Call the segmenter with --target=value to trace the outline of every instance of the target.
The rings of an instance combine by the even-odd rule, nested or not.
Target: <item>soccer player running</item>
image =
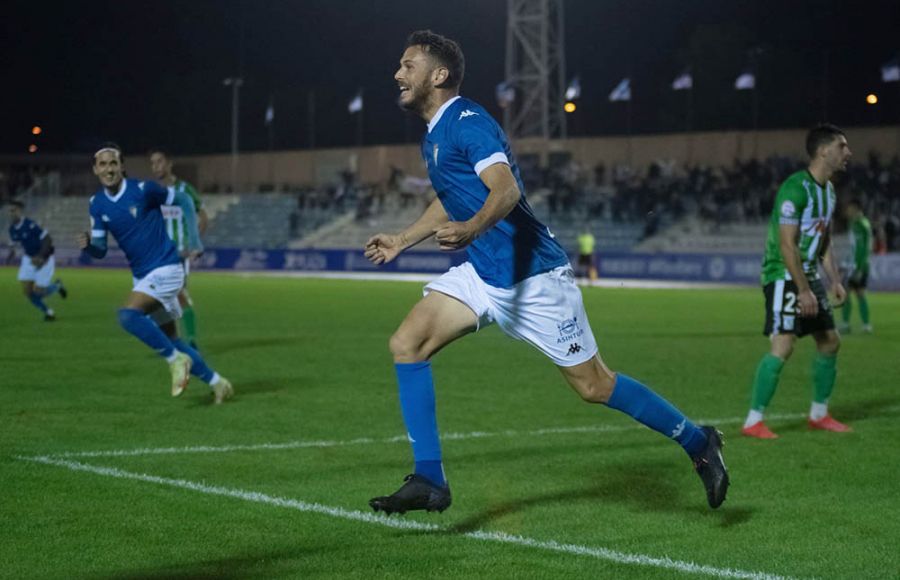
[[[767,236],[761,277],[765,298],[766,316],[764,334],[770,338],[771,348],[758,364],[752,388],[751,407],[742,430],[742,435],[764,439],[778,438],[764,422],[764,413],[776,390],[782,368],[791,355],[797,338],[812,334],[817,350],[813,363],[813,398],[808,421],[809,428],[837,432],[851,431],[850,427],[835,420],[827,411],[836,378],[836,358],[840,345],[840,337],[836,331],[831,306],[818,272],[818,263],[822,264],[831,283],[831,290],[839,306],[846,298],[832,249],[832,218],[836,202],[833,184],[829,181],[836,172],[845,170],[851,154],[845,135],[838,127],[824,123],[808,132],[805,148],[811,160],[807,169],[792,174],[781,186],[777,193]]]
[[[853,199],[846,205],[845,214],[849,222],[849,226],[853,263],[847,283],[850,290],[856,295],[859,305],[859,312],[863,325],[863,332],[870,333],[874,330],[870,324],[869,309],[866,293],[869,272],[869,261],[872,245],[872,229],[869,221],[864,214],[861,201],[857,199]],[[851,298],[848,294],[842,310],[842,324],[840,329],[841,333],[849,333],[852,308]]]
[[[458,95],[464,71],[464,57],[456,42],[426,30],[410,34],[395,77],[400,89],[399,106],[425,119],[429,129],[422,142],[422,153],[437,197],[414,224],[398,234],[379,233],[367,241],[364,255],[375,264],[387,264],[405,250],[434,235],[442,250],[452,251],[467,248],[469,261],[452,269],[426,287],[424,297],[412,309],[389,341],[398,380],[400,404],[416,466],[397,493],[371,499],[370,507],[391,514],[413,510],[442,511],[451,504],[451,493],[444,472],[435,411],[435,397],[430,358],[452,341],[495,322],[506,334],[534,345],[556,364],[568,382],[586,402],[607,404],[677,442],[688,453],[705,486],[709,506],[717,507],[724,501],[729,481],[721,453],[721,434],[712,427],[698,427],[662,397],[635,380],[608,368],[601,360],[566,253],[545,226],[536,219],[525,198],[519,172],[502,129],[483,107]]]
[[[196,323],[193,302],[187,287],[191,261],[199,256],[199,252],[188,250],[186,243],[188,235],[183,212],[179,205],[162,205],[161,210],[165,222],[166,232],[175,245],[183,264],[185,273],[185,284],[178,296],[179,303],[182,309],[182,331],[191,348],[197,349],[196,340]],[[200,235],[205,234],[208,218],[196,189],[188,182],[177,177],[173,172],[173,161],[168,152],[158,148],[150,151],[150,159],[151,169],[156,179],[165,185],[187,195],[192,200],[197,218],[197,225]]]
[[[54,248],[51,236],[35,222],[24,216],[24,203],[13,199],[8,208],[11,223],[9,230],[10,239],[15,243],[21,244],[24,252],[21,261],[17,279],[21,282],[23,291],[27,299],[44,314],[44,321],[52,321],[56,319],[54,310],[47,306],[44,299],[58,292],[64,300],[67,296],[67,292],[60,279],[53,280],[55,269]],[[14,250],[11,249],[8,260],[12,258]]]
[[[133,273],[134,287],[118,313],[121,326],[163,357],[169,364],[172,377],[171,396],[176,397],[183,393],[192,374],[209,384],[214,396],[214,403],[219,404],[233,395],[233,388],[229,381],[212,370],[196,351],[179,339],[175,322],[182,315],[177,297],[184,283],[184,270],[175,247],[166,234],[160,209],[164,205],[177,205],[182,209],[189,236],[188,248],[194,252],[202,249],[197,235],[193,202],[185,193],[165,188],[154,182],[125,179],[121,150],[112,143],[95,152],[93,170],[103,187],[90,199],[91,232],[77,236],[78,245],[92,257],[100,259],[107,254],[107,234],[112,234],[125,254]]]

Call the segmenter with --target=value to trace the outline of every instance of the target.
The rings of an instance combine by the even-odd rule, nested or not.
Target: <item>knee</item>
[[[138,310],[129,308],[121,308],[118,312],[118,319],[121,327],[127,331],[134,327],[138,317],[143,316],[142,312]]]
[[[583,401],[593,404],[604,404],[608,402],[612,394],[615,383],[615,374],[598,373],[585,382],[577,390]]]
[[[391,337],[389,341],[389,348],[395,362],[406,363],[423,361],[427,359],[429,353],[426,352],[424,340],[409,332],[405,331],[401,328],[396,331]]]
[[[818,350],[821,354],[833,356],[837,354],[840,349],[841,343],[840,337],[836,333],[832,333],[829,337],[818,345]]]
[[[792,356],[794,348],[794,343],[784,343],[782,344],[773,344],[771,351],[771,354],[785,361],[786,361]]]

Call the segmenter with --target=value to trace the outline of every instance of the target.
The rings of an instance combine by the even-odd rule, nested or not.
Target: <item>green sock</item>
[[[828,355],[817,353],[813,361],[814,401],[818,403],[827,403],[832,393],[836,377],[836,355]]]
[[[869,324],[869,310],[867,298],[864,294],[863,296],[859,296],[859,306],[860,314],[863,324]]]
[[[193,307],[189,306],[183,309],[183,315],[182,320],[185,337],[189,343],[195,341],[196,335],[196,324],[194,311]]]
[[[752,389],[751,402],[751,409],[761,412],[767,407],[772,398],[777,387],[781,371],[784,365],[784,361],[778,357],[771,354],[767,353],[760,362],[757,368]]]
[[[848,325],[851,317],[852,309],[852,303],[849,293],[842,307],[842,319],[844,324]]]

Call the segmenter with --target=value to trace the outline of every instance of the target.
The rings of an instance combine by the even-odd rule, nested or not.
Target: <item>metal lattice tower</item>
[[[504,129],[511,138],[540,137],[547,139],[566,137],[565,114],[562,107],[565,88],[565,70],[563,12],[563,0],[508,0],[508,15],[506,45],[506,82],[515,88],[516,94],[515,99],[504,111]]]

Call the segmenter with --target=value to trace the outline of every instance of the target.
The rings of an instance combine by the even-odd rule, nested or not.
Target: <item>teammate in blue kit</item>
[[[35,222],[24,216],[24,203],[15,200],[9,203],[9,214],[11,222],[9,233],[10,239],[15,243],[20,243],[24,252],[17,277],[22,285],[23,293],[34,306],[43,312],[45,321],[55,321],[55,312],[45,304],[44,299],[58,292],[64,300],[67,296],[67,292],[60,279],[53,281],[55,270],[54,249],[51,236]],[[10,258],[14,255],[11,249]]]
[[[495,322],[506,334],[534,345],[555,363],[569,384],[587,402],[604,404],[622,412],[679,443],[690,457],[705,486],[708,504],[715,509],[724,501],[730,480],[721,453],[721,434],[711,426],[696,426],[671,404],[638,381],[609,369],[601,360],[566,253],[546,227],[537,220],[525,198],[518,168],[502,129],[481,106],[458,95],[464,71],[464,57],[456,42],[426,30],[410,35],[395,78],[400,88],[399,106],[422,117],[429,124],[421,149],[437,198],[416,222],[399,234],[377,234],[366,243],[365,256],[375,264],[389,263],[401,252],[434,235],[442,250],[467,249],[468,261],[425,286],[424,297],[413,308],[389,341],[396,369],[402,413],[414,454],[415,468],[395,494],[371,499],[371,508],[391,514],[413,510],[444,511],[451,503],[450,489],[444,473],[435,410],[435,395],[429,358],[452,341]]]
[[[78,246],[94,258],[103,258],[107,251],[107,234],[112,234],[125,254],[133,273],[134,286],[119,314],[119,321],[123,328],[165,358],[169,364],[172,376],[172,396],[180,396],[186,387],[191,373],[211,386],[215,403],[219,404],[234,395],[231,383],[211,369],[197,352],[178,338],[176,321],[182,315],[177,296],[184,285],[184,271],[179,255],[167,234],[160,209],[161,205],[176,205],[182,208],[190,237],[189,249],[199,250],[200,246],[192,200],[185,194],[164,187],[152,181],[141,181],[124,178],[122,153],[117,146],[111,144],[100,149],[94,156],[93,170],[103,187],[90,199],[91,232],[78,235]]]

